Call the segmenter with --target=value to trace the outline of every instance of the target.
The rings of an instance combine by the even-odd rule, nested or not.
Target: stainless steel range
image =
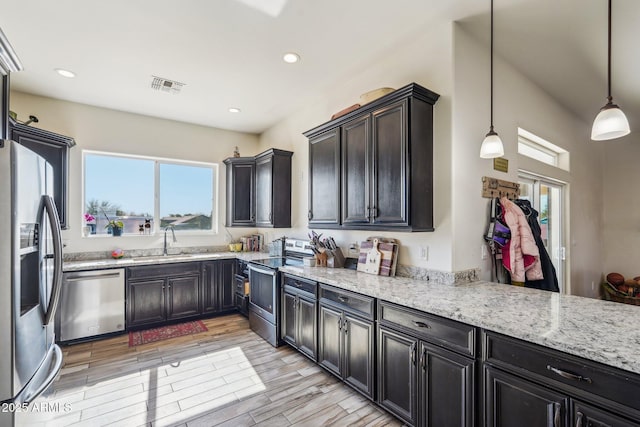
[[[249,266],[249,281],[250,285],[249,308],[249,314],[250,328],[276,348],[280,343],[279,323],[280,315],[280,276],[278,272],[279,268],[286,265],[303,265],[302,258],[314,255],[307,240],[286,239],[284,246],[284,253],[279,257],[273,257],[250,261]]]

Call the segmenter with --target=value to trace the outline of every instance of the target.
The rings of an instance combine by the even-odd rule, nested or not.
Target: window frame
[[[211,219],[211,229],[207,230],[175,230],[176,234],[187,236],[217,235],[219,232],[219,214],[218,203],[219,193],[218,189],[219,185],[219,164],[215,163],[151,156],[83,149],[82,152],[82,181],[81,185],[82,197],[80,220],[81,221],[86,209],[86,156],[91,155],[146,160],[154,162],[154,179],[153,226],[151,234],[122,233],[122,236],[131,237],[157,236],[162,232],[160,210],[160,165],[165,164],[186,166],[205,167],[211,169],[212,173],[212,191],[211,204],[212,208]],[[86,237],[94,238],[111,237],[109,234],[95,234]]]

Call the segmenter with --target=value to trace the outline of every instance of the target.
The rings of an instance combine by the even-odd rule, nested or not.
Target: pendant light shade
[[[625,114],[616,104],[608,104],[600,110],[594,121],[592,128],[591,139],[595,141],[609,140],[621,137],[630,134],[630,129],[629,124]]]
[[[596,117],[592,126],[591,139],[596,141],[609,140],[621,137],[630,133],[630,129],[628,121],[624,113],[617,105],[613,103],[611,92],[611,44],[612,0],[609,0],[608,5],[608,85],[608,92],[607,103],[600,111]]]
[[[497,133],[491,130],[486,136],[482,143],[480,153],[480,157],[487,159],[493,158],[500,157],[504,155],[504,151],[503,144],[500,138]]]
[[[493,121],[493,47],[494,43],[493,36],[494,31],[493,18],[493,0],[491,0],[491,21],[490,50],[490,127],[489,131],[486,135],[482,143],[480,151],[480,157],[487,159],[499,157],[504,155],[503,143],[498,135],[494,130]]]

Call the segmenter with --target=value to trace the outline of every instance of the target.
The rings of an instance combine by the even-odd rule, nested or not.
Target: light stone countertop
[[[614,367],[640,374],[640,306],[630,305],[488,282],[480,282],[452,285],[437,284],[400,277],[391,278],[372,275],[352,270],[285,266],[279,270],[285,272],[451,319],[605,364]]]
[[[465,323],[632,372],[640,374],[640,306],[636,306],[488,282],[479,282],[456,284],[442,284],[401,277],[383,277],[345,269],[285,266],[279,269],[285,272]],[[74,271],[183,262],[238,258],[247,260],[267,258],[269,254],[258,252],[213,252],[209,253],[98,260],[72,261],[64,263],[63,271]]]
[[[223,259],[232,259],[239,258],[245,260],[261,259],[269,257],[268,253],[260,252],[207,252],[209,253],[186,254],[161,256],[126,257],[119,259],[102,259],[96,260],[64,261],[63,268],[64,273],[65,272],[100,269],[119,268],[132,266],[162,264]]]

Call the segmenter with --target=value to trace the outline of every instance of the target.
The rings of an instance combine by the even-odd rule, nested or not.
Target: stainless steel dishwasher
[[[63,273],[63,283],[60,298],[60,327],[59,340],[64,342],[125,330],[125,269],[116,269],[72,272]]]

